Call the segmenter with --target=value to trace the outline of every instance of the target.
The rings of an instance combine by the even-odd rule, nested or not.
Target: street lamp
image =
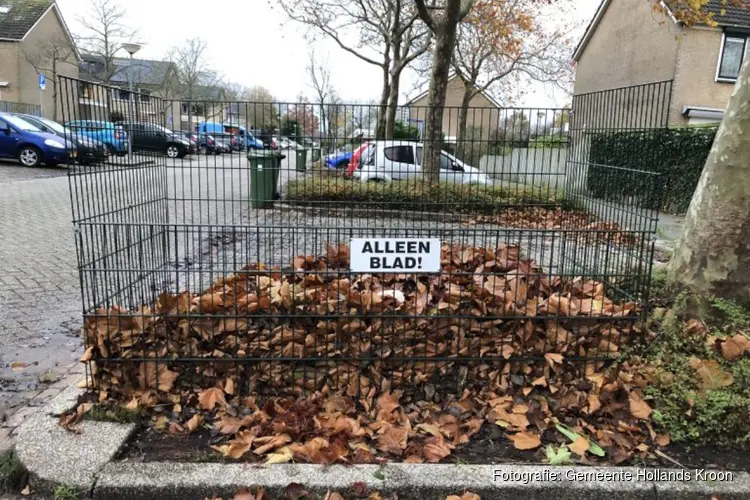
[[[132,104],[133,102],[133,76],[132,78],[133,70],[133,57],[141,48],[141,44],[131,43],[123,43],[122,47],[130,56],[130,63],[128,72],[129,88],[129,105],[128,116],[131,121],[133,114]],[[128,130],[128,154],[132,162],[132,130]]]

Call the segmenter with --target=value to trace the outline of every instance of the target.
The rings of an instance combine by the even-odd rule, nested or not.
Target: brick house
[[[576,63],[576,77],[574,91],[576,95],[660,81],[673,80],[668,122],[670,126],[716,122],[720,121],[730,96],[746,51],[750,34],[750,9],[728,6],[722,15],[721,0],[710,0],[704,8],[713,14],[718,27],[699,25],[688,27],[677,21],[669,9],[669,0],[661,4],[667,8],[667,13],[655,12],[648,0],[603,0],[576,49],[573,58]]]
[[[40,91],[38,83],[38,76],[40,72],[47,76],[47,88],[44,94],[43,116],[51,118],[59,117],[61,99],[57,99],[57,110],[55,110],[54,97],[57,88],[52,73],[72,77],[79,77],[78,62],[80,57],[75,44],[57,5],[53,0],[0,0],[0,101],[38,105],[40,101]]]
[[[492,130],[497,129],[501,121],[502,107],[488,93],[480,91],[473,96],[469,104],[469,110],[467,116],[467,127],[480,127],[486,135]],[[443,114],[443,131],[447,142],[454,142],[458,133],[459,113],[465,89],[463,82],[455,75],[448,80],[445,107]],[[428,108],[428,91],[424,92],[409,100],[400,111],[402,117],[408,117],[407,121],[421,129],[423,125]]]

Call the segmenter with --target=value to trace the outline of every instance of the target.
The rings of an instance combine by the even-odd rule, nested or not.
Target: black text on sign
[[[425,238],[356,238],[351,240],[351,271],[356,272],[379,273],[432,273],[440,271],[440,261],[441,243],[439,239]]]

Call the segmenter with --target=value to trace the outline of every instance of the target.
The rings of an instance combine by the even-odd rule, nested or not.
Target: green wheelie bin
[[[250,171],[250,199],[252,208],[272,208],[275,200],[279,198],[278,187],[278,181],[281,159],[285,157],[269,150],[251,150],[247,155]]]
[[[297,149],[296,152],[296,171],[305,171],[306,169],[307,154],[307,150],[303,149]]]

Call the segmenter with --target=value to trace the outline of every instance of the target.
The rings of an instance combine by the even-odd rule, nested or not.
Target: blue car
[[[30,167],[38,167],[43,163],[49,167],[67,163],[77,154],[75,145],[65,139],[55,135],[43,132],[38,128],[22,119],[7,113],[0,113],[0,157],[18,159],[23,166]]]
[[[338,151],[326,156],[324,161],[326,166],[331,169],[339,169],[347,167],[353,155],[353,147],[351,144],[347,144]]]
[[[65,127],[72,129],[77,135],[83,135],[100,142],[104,143],[107,149],[107,155],[114,154],[118,156],[125,156],[128,152],[128,135],[122,127],[111,122],[91,120],[78,120],[65,123]]]
[[[249,131],[248,131],[243,127],[239,127],[239,136],[243,137],[246,149],[253,149],[260,150],[264,149],[264,145],[262,141],[258,139]]]

